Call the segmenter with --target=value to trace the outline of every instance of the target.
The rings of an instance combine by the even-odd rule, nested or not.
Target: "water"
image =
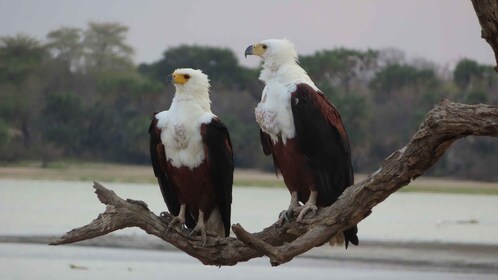
[[[430,250],[401,249],[395,252],[388,248],[382,248],[380,262],[361,261],[361,250],[372,250],[362,246],[345,251],[326,252],[319,258],[298,258],[278,268],[271,268],[267,258],[260,258],[232,267],[205,267],[197,260],[181,252],[67,246],[51,246],[30,244],[0,243],[0,279],[166,279],[182,278],[223,279],[263,279],[268,278],[303,279],[328,279],[332,277],[345,279],[498,279],[498,275],[489,273],[497,270],[466,270],[457,266],[462,262],[468,262],[464,251],[463,256],[449,255],[451,251],[434,253]],[[498,245],[498,196],[438,194],[396,193],[373,209],[373,213],[359,224],[360,240],[416,242],[444,242]],[[87,224],[106,208],[93,193],[92,182],[37,181],[0,179],[0,235],[60,235],[73,228]],[[258,231],[274,222],[280,210],[288,208],[289,198],[288,190],[275,188],[236,187],[233,194],[232,223],[241,223],[248,231]],[[113,190],[121,197],[145,201],[151,210],[157,214],[166,209],[157,185],[138,184],[104,183],[105,186]],[[455,262],[456,266],[449,265],[440,266],[427,263],[404,265],[389,260],[411,259],[412,254],[420,255],[417,260],[431,260],[449,263]],[[472,256],[480,256],[479,252],[469,253],[468,260],[483,263],[496,260],[492,251],[481,260]],[[121,235],[144,236],[144,232],[138,229],[126,229],[116,232]],[[354,261],[341,261],[345,255],[354,258],[356,253],[359,257]]]
[[[395,193],[373,209],[373,213],[359,224],[359,240],[399,241],[406,242],[440,242],[498,244],[498,196],[448,194]],[[104,210],[105,206],[98,201],[90,182],[37,181],[0,179],[0,235],[62,234],[71,229],[88,223]],[[240,223],[249,231],[258,231],[272,224],[282,210],[287,208],[290,197],[286,189],[280,188],[236,187],[233,192],[232,223]],[[106,187],[113,190],[121,197],[145,201],[156,215],[166,210],[158,186],[149,184],[104,183]],[[127,229],[117,232],[121,234],[146,234],[138,229]]]
[[[214,279],[218,280],[225,279],[289,279],[400,279],[412,280],[427,279],[496,279],[496,275],[481,273],[466,273],[446,271],[429,271],[425,266],[411,267],[379,264],[357,263],[315,259],[297,258],[291,262],[278,267],[270,267],[266,259],[254,259],[247,263],[243,263],[233,267],[221,267],[203,266],[196,260],[180,252],[149,251],[125,249],[89,248],[69,246],[61,247],[51,247],[42,245],[22,244],[0,244],[0,280],[43,279],[57,280],[68,279],[80,280],[96,279],[200,279],[207,280]]]

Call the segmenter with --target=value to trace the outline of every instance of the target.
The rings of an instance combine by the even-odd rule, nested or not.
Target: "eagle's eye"
[[[186,74],[184,76],[185,79],[190,79],[190,75]]]
[[[262,47],[263,49],[267,49],[267,45],[265,44],[263,44]]]

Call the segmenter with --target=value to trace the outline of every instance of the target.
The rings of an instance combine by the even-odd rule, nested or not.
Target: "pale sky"
[[[480,36],[480,27],[470,0],[309,0],[305,1],[283,0],[251,0],[247,1],[225,0],[177,0],[173,1],[159,0],[77,0],[0,0],[0,36],[24,33],[43,40],[48,32],[63,26],[86,28],[88,21],[108,22],[115,21],[130,27],[127,41],[136,51],[134,58],[135,62],[152,62],[160,59],[165,49],[183,44],[195,44],[203,46],[228,47],[236,53],[243,65],[256,66],[260,62],[255,58],[243,59],[243,52],[248,45],[261,40],[271,38],[287,38],[294,42],[300,54],[311,54],[319,50],[343,47],[365,50],[369,48],[377,49],[393,47],[404,51],[409,58],[422,57],[442,65],[453,65],[461,58],[466,57],[488,64],[493,64],[494,58],[491,49]]]

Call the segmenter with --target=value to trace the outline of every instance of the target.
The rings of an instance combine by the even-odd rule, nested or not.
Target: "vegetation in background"
[[[133,65],[133,48],[126,43],[127,27],[117,23],[92,23],[85,29],[65,27],[49,32],[43,42],[24,34],[0,37],[0,162],[18,162],[24,160],[42,160],[46,166],[63,159],[76,159],[141,164],[149,164],[148,139],[148,126],[153,113],[168,108],[174,91],[172,86],[164,85],[164,78],[175,69],[181,67],[199,68],[209,75],[212,84],[211,95],[213,110],[229,127],[234,148],[236,166],[272,170],[271,159],[263,155],[259,141],[259,130],[254,120],[254,108],[259,101],[263,84],[258,80],[259,70],[241,66],[231,49],[192,45],[182,45],[165,50],[162,57],[153,63]],[[443,97],[457,102],[498,104],[498,77],[490,65],[482,65],[470,59],[461,59],[451,71],[421,59],[408,61],[402,52],[394,49],[374,50],[357,50],[341,48],[321,51],[300,58],[300,62],[313,79],[340,111],[352,144],[354,167],[357,172],[370,172],[377,169],[381,160],[407,143],[428,111]],[[495,169],[498,152],[498,141],[491,139],[469,137],[456,143],[429,172],[433,175],[485,180],[498,180],[498,174]]]

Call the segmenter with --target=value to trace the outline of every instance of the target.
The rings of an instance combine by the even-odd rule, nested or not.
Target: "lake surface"
[[[235,279],[239,280],[270,279],[394,279],[414,280],[427,279],[477,279],[497,279],[496,275],[472,272],[468,273],[445,271],[434,271],[422,265],[415,267],[409,267],[394,265],[359,263],[303,258],[297,258],[291,262],[278,267],[270,267],[266,259],[260,258],[232,267],[220,267],[204,266],[194,259],[180,252],[101,248],[68,246],[64,247],[53,247],[41,245],[25,244],[0,244],[0,280],[41,279],[59,280],[118,279],[201,279],[206,280]]]
[[[270,278],[295,279],[309,278],[314,279],[498,279],[494,269],[486,270],[458,268],[459,263],[474,263],[488,264],[495,261],[498,251],[492,251],[482,260],[478,260],[479,251],[456,257],[451,250],[434,252],[430,250],[405,249],[393,251],[389,248],[377,248],[379,259],[388,261],[358,261],[362,258],[361,250],[372,250],[361,246],[345,252],[342,248],[332,252],[315,249],[315,257],[299,257],[281,267],[271,268],[267,258],[260,258],[232,267],[207,267],[182,252],[69,246],[67,245],[54,247],[40,244],[0,243],[0,279],[174,279],[180,277],[187,279],[262,279]],[[422,242],[476,244],[498,248],[498,196],[443,194],[396,193],[373,209],[373,213],[359,224],[359,236],[362,241],[399,242]],[[0,179],[0,235],[61,235],[71,229],[88,223],[106,208],[93,193],[92,182],[37,181]],[[232,223],[241,223],[248,231],[258,231],[274,222],[280,211],[287,208],[290,198],[287,190],[279,188],[235,187],[233,194]],[[151,210],[157,214],[166,209],[157,185],[141,184],[103,183],[106,187],[112,189],[121,197],[145,201]],[[115,234],[127,236],[145,236],[144,232],[138,229],[124,229]],[[414,265],[403,265],[395,261],[404,259],[413,260],[414,253],[419,256]],[[356,261],[344,261],[343,256],[354,256],[358,254]],[[447,262],[444,266],[430,264],[426,261]]]
[[[395,193],[373,209],[373,213],[359,224],[359,240],[436,242],[491,244],[498,244],[498,196],[488,195],[438,194],[410,193]],[[71,229],[88,223],[106,208],[101,204],[95,195],[92,182],[41,181],[0,179],[0,235],[62,234]],[[258,231],[272,224],[283,209],[287,209],[290,197],[285,188],[235,187],[233,192],[232,223],[240,223],[249,231]],[[166,209],[157,185],[148,184],[103,183],[106,187],[113,190],[122,198],[130,198],[146,202],[151,210],[157,214]],[[138,229],[127,229],[117,232],[121,234],[146,234]]]

